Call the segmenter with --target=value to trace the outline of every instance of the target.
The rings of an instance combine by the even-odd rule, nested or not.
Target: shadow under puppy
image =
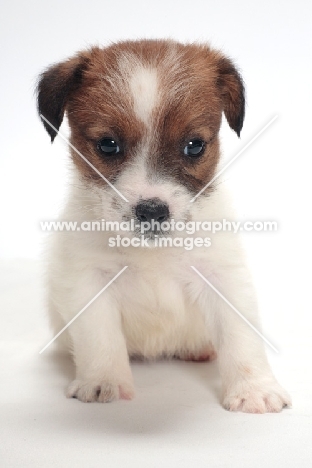
[[[220,155],[218,135],[223,112],[231,128],[239,135],[244,121],[244,89],[241,77],[231,61],[222,54],[206,45],[183,44],[164,40],[123,41],[105,48],[94,47],[49,68],[41,75],[38,87],[38,108],[45,127],[53,142],[66,111],[71,133],[70,140],[79,153],[71,148],[72,176],[68,200],[59,220],[83,222],[103,219],[118,222],[134,220],[138,226],[147,221],[169,222],[167,231],[151,229],[144,233],[150,247],[109,247],[110,233],[103,231],[85,232],[81,230],[54,233],[51,239],[48,276],[49,310],[53,327],[56,333],[77,314],[124,266],[129,266],[64,332],[59,338],[73,356],[76,367],[76,379],[68,386],[67,395],[86,402],[97,401],[105,402],[120,398],[131,399],[135,393],[128,357],[135,356],[154,358],[165,356],[186,359],[213,359],[217,352],[223,388],[222,404],[226,409],[257,413],[277,412],[290,403],[290,398],[274,378],[266,357],[263,342],[233,310],[191,268],[192,264],[256,327],[260,329],[255,294],[237,235],[229,231],[211,235],[211,245],[199,244],[189,251],[175,246],[160,249],[152,245],[156,238],[175,239],[188,234],[172,230],[170,221],[198,221],[234,219],[229,199],[223,187],[214,183],[192,204],[191,200],[215,175]],[[136,237],[142,235],[138,232],[119,232],[121,236]],[[190,237],[204,237],[208,234],[200,229]],[[101,174],[114,186],[115,190],[102,179]]]

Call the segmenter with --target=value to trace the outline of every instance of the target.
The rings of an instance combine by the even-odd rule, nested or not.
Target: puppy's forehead
[[[156,67],[148,66],[141,64],[134,68],[130,75],[129,84],[130,90],[132,97],[132,102],[133,110],[137,118],[145,124],[148,125],[153,111],[159,104],[159,75]]]
[[[192,112],[190,106],[193,105],[194,114],[202,114],[204,105],[209,106],[213,110],[215,96],[214,87],[216,80],[216,60],[211,52],[197,46],[185,46],[174,43],[157,41],[137,43],[122,43],[103,49],[92,50],[89,62],[89,69],[87,73],[88,83],[84,89],[83,98],[89,100],[92,109],[117,121],[122,115],[134,125],[140,123],[150,127],[151,118],[162,113],[163,118],[167,111],[184,111],[185,121]]]

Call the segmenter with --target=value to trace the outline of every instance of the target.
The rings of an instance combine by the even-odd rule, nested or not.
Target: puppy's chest
[[[122,305],[122,313],[124,318],[134,321],[138,320],[142,321],[147,320],[153,321],[164,320],[169,317],[173,320],[177,317],[183,316],[185,312],[186,295],[183,289],[183,285],[165,275],[159,274],[144,276],[134,277],[127,283],[127,287],[123,290]]]
[[[187,297],[182,284],[166,276],[157,275],[157,276],[134,281],[128,285],[128,291],[123,295],[122,310],[123,329],[127,344],[129,354],[136,354],[152,358],[164,354],[174,354],[175,350],[184,347],[189,334],[196,328],[202,328],[202,316],[187,302]]]

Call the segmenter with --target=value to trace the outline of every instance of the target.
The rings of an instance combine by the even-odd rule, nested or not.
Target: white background
[[[3,377],[0,381],[2,466],[111,466],[212,466],[264,466],[303,467],[311,465],[311,321],[310,317],[311,239],[311,42],[312,12],[310,1],[189,1],[91,0],[87,2],[68,0],[50,2],[11,0],[1,11],[1,105],[0,172],[2,285],[1,290],[1,349]],[[39,221],[53,219],[61,206],[65,190],[68,165],[66,148],[59,138],[52,145],[36,114],[34,90],[38,74],[46,67],[92,44],[107,44],[122,38],[170,38],[185,41],[207,41],[231,56],[238,65],[246,82],[247,98],[246,120],[240,141],[224,122],[221,133],[223,144],[223,163],[229,160],[276,114],[278,119],[226,172],[224,178],[231,187],[240,217],[248,220],[267,219],[279,221],[279,231],[274,234],[246,234],[244,238],[258,292],[265,332],[280,351],[278,357],[268,351],[274,370],[293,397],[293,408],[278,415],[248,415],[227,413],[220,407],[218,393],[220,384],[215,366],[177,363],[158,363],[133,366],[138,398],[132,403],[120,402],[109,405],[85,405],[65,399],[62,393],[72,371],[69,363],[59,360],[62,373],[51,354],[37,356],[49,336],[44,317],[41,281],[42,269],[37,263],[45,239],[39,228]]]

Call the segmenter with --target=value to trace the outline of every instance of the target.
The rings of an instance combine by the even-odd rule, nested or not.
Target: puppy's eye
[[[114,138],[110,137],[105,137],[100,140],[97,144],[97,148],[98,148],[100,152],[107,156],[110,156],[118,154],[120,152],[120,148],[118,144]]]
[[[203,140],[199,139],[192,139],[194,140],[190,140],[186,146],[184,148],[184,154],[191,157],[199,157],[203,152],[205,148],[205,144]]]

